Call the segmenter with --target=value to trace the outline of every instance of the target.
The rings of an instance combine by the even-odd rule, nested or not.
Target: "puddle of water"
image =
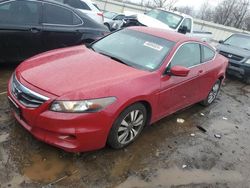
[[[57,153],[53,152],[48,152],[50,153],[46,153],[45,159],[42,155],[36,154],[34,154],[31,158],[31,166],[25,167],[24,166],[23,173],[24,175],[30,179],[37,182],[50,183],[59,179],[68,174],[71,174],[76,171],[76,167],[74,166],[73,161],[69,159],[61,158],[60,157]]]
[[[208,171],[198,169],[187,171],[189,170],[182,170],[177,168],[173,168],[171,169],[160,169],[157,174],[157,176],[155,176],[148,181],[147,182],[138,178],[139,177],[130,177],[124,182],[118,186],[118,188],[143,187],[173,186],[194,184],[207,183],[207,184],[219,182],[238,182],[243,180],[241,174],[235,171],[223,171],[215,169]]]

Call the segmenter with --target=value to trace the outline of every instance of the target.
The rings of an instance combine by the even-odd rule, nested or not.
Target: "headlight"
[[[91,100],[75,101],[54,101],[51,106],[50,110],[52,111],[59,112],[78,113],[87,112],[97,112],[103,109],[114,102],[115,102],[116,98],[114,97],[109,97],[107,98],[95,99]]]
[[[250,59],[249,59],[244,63],[249,64],[250,64]]]

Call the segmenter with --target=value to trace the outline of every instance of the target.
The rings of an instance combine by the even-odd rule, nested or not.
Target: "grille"
[[[245,58],[244,57],[229,53],[228,52],[220,51],[219,53],[227,58],[237,61],[241,61]]]
[[[17,100],[25,106],[29,108],[36,108],[38,107],[46,101],[50,99],[37,93],[29,89],[24,86],[17,80],[15,76],[13,76],[12,81],[12,93],[17,99]]]

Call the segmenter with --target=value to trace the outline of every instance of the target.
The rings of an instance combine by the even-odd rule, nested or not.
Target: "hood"
[[[250,51],[248,50],[233,46],[222,44],[221,44],[217,46],[217,50],[226,52],[232,54],[244,57],[245,58],[246,58],[250,57]]]
[[[166,24],[165,24],[162,22],[152,17],[148,16],[144,14],[131,12],[130,11],[126,11],[124,12],[126,16],[131,16],[136,15],[137,19],[140,23],[149,27],[157,28],[161,29],[174,30],[172,29]]]
[[[90,50],[82,45],[80,46],[56,50],[39,55],[27,60],[18,67],[16,72],[17,76],[21,76],[25,81],[38,88],[57,96],[62,96],[78,90],[86,92],[90,90],[95,90],[102,87],[117,84],[117,82],[126,82],[127,80],[135,78],[141,75],[148,74],[148,72],[136,69],[115,61],[107,57]]]

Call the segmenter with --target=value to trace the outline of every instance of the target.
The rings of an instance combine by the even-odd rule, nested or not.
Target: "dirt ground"
[[[173,188],[192,187],[246,188],[250,186],[250,90],[250,86],[243,84],[240,80],[233,78],[228,79],[215,103],[209,107],[205,108],[197,104],[160,121],[151,126],[146,128],[136,142],[125,149],[116,151],[108,148],[93,152],[78,154],[67,153],[36,140],[16,122],[11,115],[5,93],[8,79],[15,67],[0,67],[0,187],[42,187],[46,188],[53,187],[118,187],[122,188],[133,187],[169,187]],[[177,118],[185,119],[185,123],[177,123]],[[206,131],[199,130],[197,126],[203,127]],[[222,137],[217,139],[214,134]]]

